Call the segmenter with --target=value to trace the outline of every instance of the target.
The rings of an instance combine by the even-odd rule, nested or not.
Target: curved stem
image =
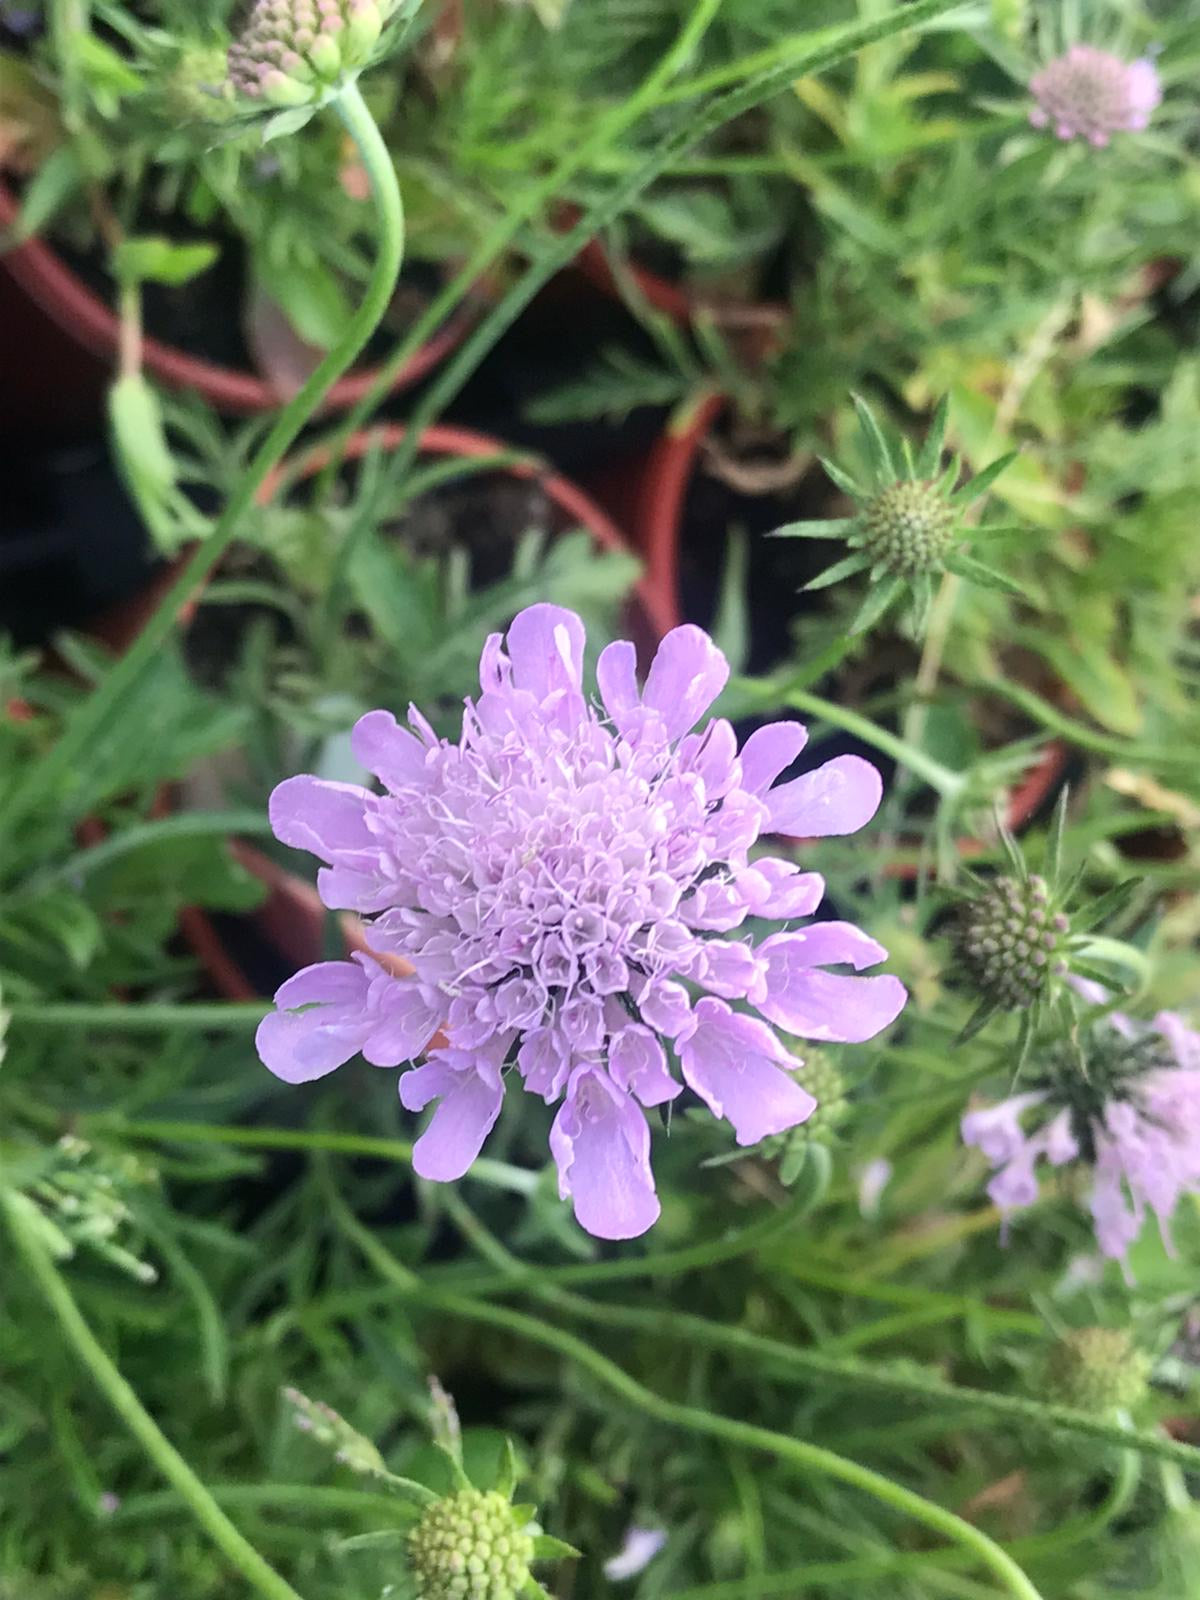
[[[813,714],[864,739],[926,782],[945,799],[957,798],[964,786],[964,778],[925,754],[921,750],[857,713],[799,689],[789,687],[785,693],[786,702],[790,707]]]
[[[15,1247],[53,1312],[61,1330],[93,1380],[159,1470],[191,1510],[195,1518],[244,1579],[267,1600],[301,1600],[300,1596],[252,1547],[216,1503],[207,1488],[157,1426],[86,1322],[65,1282],[27,1218],[16,1194],[0,1189],[0,1201]]]
[[[985,1534],[953,1513],[864,1466],[817,1445],[736,1419],[670,1400],[650,1390],[581,1339],[537,1318],[510,1309],[432,1290],[400,1264],[340,1202],[335,1202],[335,1219],[368,1260],[403,1294],[419,1297],[422,1304],[526,1338],[560,1354],[581,1367],[643,1415],[655,1417],[667,1425],[707,1435],[741,1447],[768,1453],[801,1469],[848,1484],[930,1528],[949,1541],[970,1550],[1015,1600],[1042,1600],[1038,1592],[1013,1560]]]
[[[89,746],[106,731],[120,708],[126,690],[150,664],[167,639],[181,610],[239,532],[266,478],[319,407],[330,387],[360,353],[391,302],[402,259],[404,234],[402,202],[391,157],[356,84],[350,84],[334,104],[360,152],[371,182],[377,217],[378,252],[360,305],[337,342],[282,410],[234,488],[215,526],[195,549],[178,578],[125,655],[116,662],[92,695],[79,706],[55,747],[33,767],[8,800],[4,822],[9,826],[30,813],[55,782],[66,782],[77,763],[85,761]]]

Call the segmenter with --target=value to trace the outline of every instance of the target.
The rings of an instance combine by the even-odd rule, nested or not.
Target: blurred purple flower
[[[626,1531],[620,1550],[603,1563],[604,1576],[611,1582],[625,1581],[638,1575],[665,1546],[668,1536],[664,1529],[631,1525]]]
[[[1147,1209],[1156,1213],[1167,1249],[1172,1249],[1167,1225],[1183,1193],[1200,1190],[1200,1035],[1173,1012],[1160,1012],[1148,1026],[1115,1011],[1098,1020],[1085,1046],[1083,1064],[1064,1052],[1053,1059],[1036,1087],[989,1108],[969,1112],[962,1120],[963,1142],[978,1147],[996,1170],[987,1188],[991,1199],[1006,1213],[1031,1205],[1039,1193],[1036,1165],[1043,1156],[1052,1167],[1083,1159],[1093,1170],[1090,1207],[1101,1252],[1122,1260],[1141,1231]],[[1074,986],[1097,1006],[1107,1002],[1105,990],[1088,980],[1075,979]],[[1022,1124],[1036,1111],[1036,1129],[1028,1134]]]
[[[824,969],[873,967],[887,952],[853,925],[832,921],[772,934],[757,945],[728,937],[751,916],[786,921],[813,913],[825,892],[821,878],[778,856],[748,860],[759,834],[848,835],[868,822],[881,798],[880,776],[866,760],[845,755],[786,783],[775,782],[806,744],[805,728],[790,721],[757,729],[739,752],[730,723],[717,719],[690,733],[727,682],[728,663],[702,629],[683,625],[664,638],[640,692],[631,643],[611,643],[598,659],[603,714],[583,693],[584,625],[574,613],[536,604],[484,644],[479,699],[467,702],[459,742],[441,741],[414,707],[405,731],[386,710],[366,714],[352,732],[355,758],[383,781],[384,795],[303,775],[283,782],[270,798],[276,836],[323,859],[317,886],[326,905],[370,915],[371,954],[306,968],[283,985],[256,1041],[264,1063],[286,1082],[301,1083],[328,1073],[359,1051],[373,1064],[391,1067],[418,1057],[441,1025],[449,1041],[399,1079],[406,1109],[437,1108],[414,1150],[414,1167],[425,1178],[454,1181],[470,1167],[497,1118],[513,1068],[527,1090],[560,1107],[549,1138],[563,1194],[586,1229],[601,1238],[636,1237],[658,1218],[644,1109],[675,1099],[685,1082],[746,1146],[803,1122],[816,1103],[784,1068],[795,1063],[768,1023],[812,1040],[864,1041],[893,1021],[907,999],[893,976],[857,977]]]
[[[1161,87],[1154,63],[1144,57],[1129,64],[1107,51],[1085,44],[1076,44],[1032,76],[1029,87],[1036,102],[1029,119],[1036,128],[1051,128],[1062,141],[1081,136],[1096,148],[1106,146],[1115,133],[1144,130],[1161,99]]]

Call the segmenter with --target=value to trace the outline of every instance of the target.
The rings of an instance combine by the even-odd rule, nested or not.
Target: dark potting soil
[[[6,430],[0,442],[0,634],[8,633],[20,648],[42,644],[59,628],[78,628],[141,590],[159,563],[150,551],[145,531],[109,458],[104,439],[96,437],[69,444],[48,446]]]

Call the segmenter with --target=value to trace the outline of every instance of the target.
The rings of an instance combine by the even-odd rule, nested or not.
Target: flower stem
[[[108,1027],[121,1031],[150,1031],[190,1028],[236,1031],[255,1028],[270,1007],[266,1001],[239,1003],[194,1003],[170,1004],[106,1002],[15,1003],[6,1008],[13,1025],[37,1028],[79,1028]]]
[[[333,1211],[340,1226],[377,1270],[403,1294],[419,1297],[422,1304],[538,1343],[573,1361],[644,1416],[653,1416],[667,1425],[707,1435],[740,1447],[768,1453],[803,1470],[849,1484],[970,1551],[1015,1600],[1042,1600],[1037,1590],[1012,1559],[986,1535],[951,1512],[866,1467],[815,1444],[745,1422],[668,1399],[648,1389],[584,1341],[542,1320],[505,1307],[473,1301],[461,1296],[434,1291],[398,1262],[338,1200]]]
[[[945,800],[955,799],[965,786],[963,777],[928,756],[914,745],[896,736],[855,712],[796,688],[786,690],[786,702],[790,707],[815,715],[860,737],[924,780]]]
[[[300,1596],[252,1547],[216,1503],[207,1488],[157,1426],[84,1319],[66,1283],[10,1191],[0,1190],[0,1204],[16,1249],[41,1290],[69,1344],[119,1416],[216,1545],[248,1583],[268,1600],[301,1600]]]
[[[285,405],[234,488],[216,524],[194,550],[184,569],[126,654],[116,662],[92,695],[76,709],[56,746],[34,765],[8,800],[4,822],[9,827],[33,811],[55,783],[66,782],[77,765],[87,763],[91,745],[108,730],[119,713],[125,693],[150,666],[168,638],[180,612],[242,528],[265,479],[315,413],[332,385],[356,358],[382,318],[392,298],[403,255],[404,228],[402,202],[391,157],[356,84],[350,84],[334,103],[347,129],[355,141],[371,182],[377,217],[378,252],[361,303],[342,334],[304,384]]]

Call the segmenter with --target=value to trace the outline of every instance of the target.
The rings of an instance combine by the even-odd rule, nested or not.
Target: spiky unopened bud
[[[1137,1349],[1128,1329],[1089,1327],[1068,1331],[1047,1353],[1042,1384],[1048,1400],[1095,1414],[1132,1410],[1146,1394],[1151,1368],[1149,1356]]]
[[[956,941],[960,961],[981,995],[1004,1009],[1027,1009],[1047,992],[1054,978],[1066,972],[1065,950],[1069,919],[1051,906],[1048,886],[1042,878],[1033,875],[1027,879],[1001,878],[990,884],[981,895],[962,906]]]
[[[429,1506],[408,1536],[408,1550],[420,1600],[516,1600],[528,1583],[535,1550],[534,1537],[504,1495],[496,1491],[463,1489]]]
[[[954,541],[957,524],[956,512],[933,481],[904,479],[892,483],[872,499],[861,514],[860,525],[863,545],[871,560],[894,576],[910,578],[938,570]]]
[[[243,29],[228,51],[228,74],[235,89],[242,95],[277,106],[296,106],[325,100],[368,63],[390,8],[389,0],[254,0]]]

